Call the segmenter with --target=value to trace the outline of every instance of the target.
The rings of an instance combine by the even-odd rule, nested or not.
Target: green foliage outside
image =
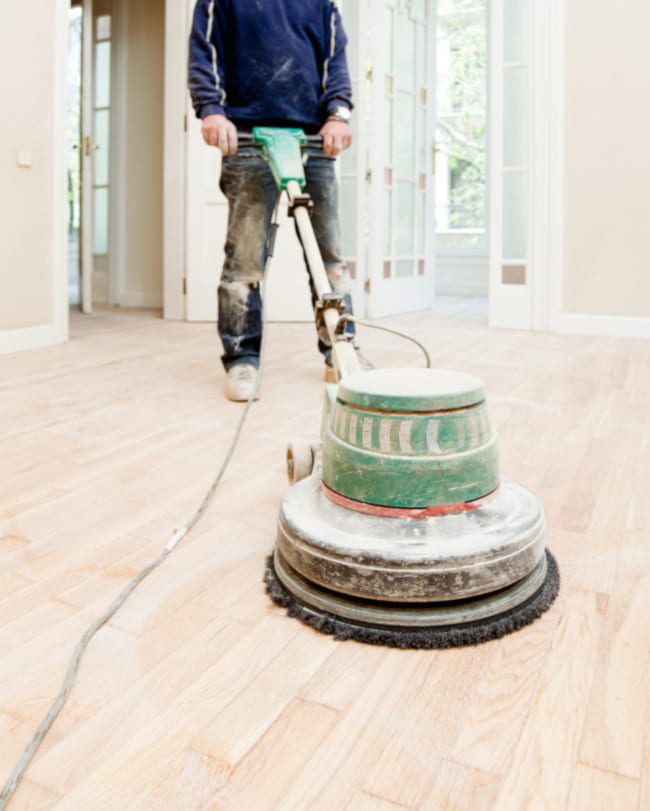
[[[449,157],[450,183],[450,199],[449,224],[451,228],[464,228],[481,229],[485,227],[486,159],[486,67],[487,49],[485,0],[438,0],[438,43],[447,41],[450,54],[448,93],[440,95],[438,100],[437,143],[438,149]]]

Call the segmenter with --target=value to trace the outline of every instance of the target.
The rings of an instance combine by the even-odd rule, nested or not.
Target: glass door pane
[[[369,173],[371,205],[369,229],[369,253],[371,288],[368,303],[369,314],[378,315],[422,309],[433,300],[432,207],[431,200],[434,192],[430,167],[430,153],[432,114],[430,103],[433,97],[430,70],[434,38],[435,16],[428,14],[428,3],[411,0],[370,0],[372,36],[375,46],[372,53],[373,90],[370,123],[374,145],[370,152],[371,168]]]
[[[93,143],[91,148],[93,152],[93,242],[94,270],[103,274],[107,274],[107,258],[109,250],[110,225],[109,221],[110,205],[110,190],[109,185],[110,157],[111,55],[111,15],[103,14],[94,19],[94,85],[93,108]]]
[[[437,6],[436,91],[437,98],[436,167],[436,244],[441,254],[460,254],[465,251],[472,256],[486,247],[487,109],[487,0],[478,0],[469,4],[463,0],[440,0]]]
[[[66,128],[68,159],[67,164],[68,186],[68,299],[69,305],[78,307],[81,302],[80,258],[81,254],[81,152],[80,147],[82,135],[81,131],[82,73],[82,10],[80,5],[70,7],[69,17],[68,62],[68,83]]]

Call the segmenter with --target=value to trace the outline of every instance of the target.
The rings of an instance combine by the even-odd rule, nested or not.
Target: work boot
[[[225,389],[227,398],[232,401],[241,402],[245,402],[249,400],[255,388],[258,374],[258,369],[251,364],[240,363],[231,367],[227,373]],[[259,399],[259,392],[257,392],[254,399]]]

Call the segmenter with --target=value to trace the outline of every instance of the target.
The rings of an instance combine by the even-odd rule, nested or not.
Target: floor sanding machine
[[[559,591],[557,562],[546,548],[544,511],[536,496],[522,486],[500,475],[497,437],[487,409],[484,385],[478,377],[459,371],[428,368],[362,369],[355,349],[344,329],[346,323],[342,298],[332,292],[310,221],[310,198],[306,193],[301,149],[311,144],[300,129],[254,128],[251,141],[267,157],[279,190],[285,191],[317,296],[316,319],[325,325],[332,343],[332,360],[338,384],[326,385],[320,443],[292,442],[286,455],[291,486],[281,502],[275,551],[267,561],[265,580],[268,594],[292,616],[334,637],[399,647],[434,648],[474,644],[499,637],[531,622],[550,606]]]

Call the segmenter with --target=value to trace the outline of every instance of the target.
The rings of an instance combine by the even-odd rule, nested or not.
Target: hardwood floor
[[[440,651],[401,651],[334,641],[301,625],[270,604],[261,582],[265,557],[273,546],[278,505],[286,484],[284,453],[288,439],[318,437],[323,372],[311,324],[271,324],[261,401],[253,407],[234,461],[204,518],[91,643],[69,702],[49,734],[10,807],[30,811],[232,809],[519,811],[523,809],[641,811],[650,807],[650,342],[488,330],[478,303],[390,319],[385,323],[423,340],[435,365],[462,369],[482,376],[500,438],[502,472],[538,493],[546,509],[549,545],[561,564],[562,588],[555,605],[535,624],[502,640],[471,648]],[[60,687],[72,650],[83,631],[198,506],[222,459],[243,406],[225,401],[214,326],[162,321],[150,314],[110,310],[94,317],[73,317],[73,340],[61,347],[0,357],[0,786]],[[421,365],[417,349],[393,336],[360,329],[363,351],[379,366]]]

